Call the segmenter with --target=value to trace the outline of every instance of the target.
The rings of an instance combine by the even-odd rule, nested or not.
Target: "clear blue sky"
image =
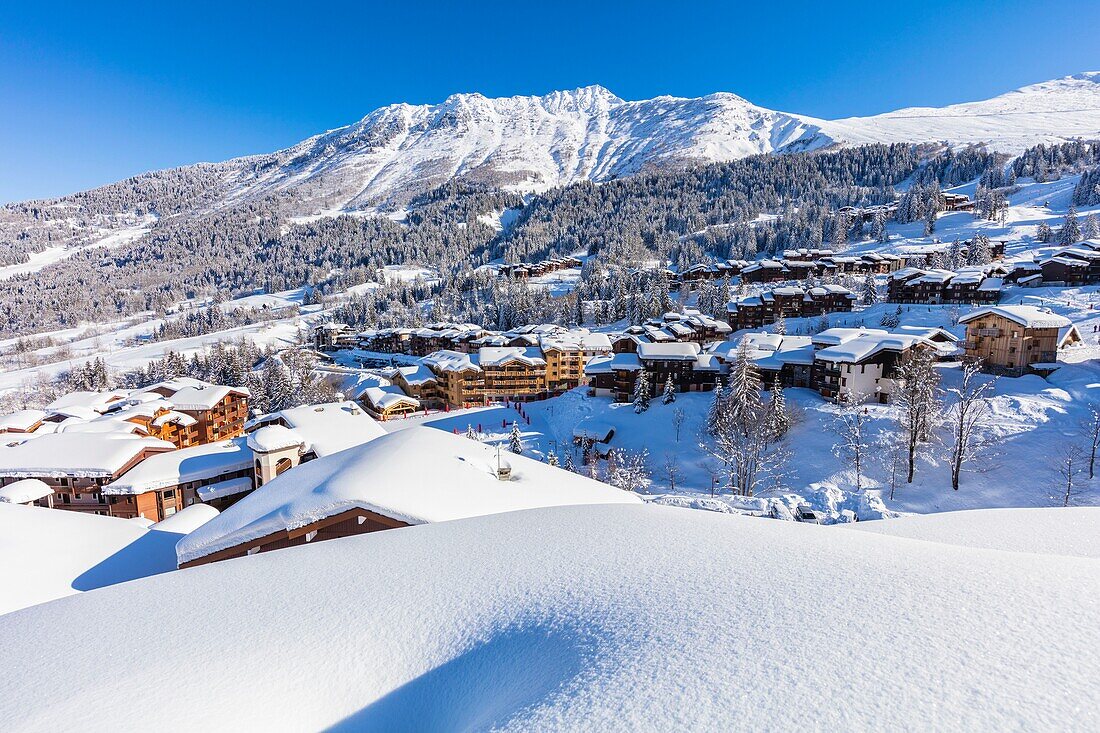
[[[321,131],[353,122],[379,106],[393,102],[434,103],[455,92],[478,91],[490,96],[533,94],[597,83],[628,99],[731,91],[765,107],[829,118],[883,112],[903,106],[944,104],[984,98],[1030,83],[1100,67],[1100,2],[923,2],[779,3],[597,2],[431,2],[351,3],[115,2],[108,4],[0,0],[0,202],[69,193],[153,169],[274,150]]]

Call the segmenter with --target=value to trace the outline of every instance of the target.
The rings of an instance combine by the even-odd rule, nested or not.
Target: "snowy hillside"
[[[854,145],[881,142],[913,143],[946,141],[954,145],[984,142],[997,151],[1018,154],[1028,147],[1041,143],[1061,142],[1074,137],[1094,139],[1100,135],[1100,72],[1086,72],[1027,86],[987,100],[952,105],[941,108],[908,108],[869,117],[855,117],[820,123],[824,134],[837,141]]]
[[[1092,558],[982,549],[855,531],[651,506],[598,506],[543,509],[401,529],[273,552],[150,578],[0,618],[0,668],[19,672],[0,676],[0,718],[13,730],[410,730],[670,730],[700,729],[986,730],[1094,730],[1100,723],[1098,687],[1100,629],[1091,612],[1100,593],[1100,565]],[[1070,521],[1058,529],[1082,540],[1097,533],[1096,514],[1070,509],[1057,515]],[[75,618],[93,628],[110,628],[130,618],[125,645],[112,634],[56,634]],[[199,676],[163,695],[165,680],[185,669]],[[200,619],[196,634],[164,634],[181,619]],[[103,695],[107,683],[126,689],[127,695]],[[131,700],[156,698],[157,705],[133,705]],[[242,695],[241,679],[255,680]]]

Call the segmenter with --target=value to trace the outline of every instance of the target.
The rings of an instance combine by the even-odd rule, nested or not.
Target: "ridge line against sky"
[[[546,7],[493,1],[477,3],[422,3],[413,9],[372,3],[308,12],[291,3],[190,3],[185,7],[118,2],[107,12],[85,4],[60,2],[44,7],[4,1],[0,26],[0,172],[0,202],[64,195],[151,170],[275,151],[326,130],[353,123],[376,108],[395,103],[439,103],[452,94],[477,92],[489,97],[532,95],[598,84],[626,100],[731,92],[765,108],[826,119],[871,115],[911,106],[937,106],[984,99],[1033,83],[1099,68],[1100,3],[1053,1],[1040,10],[1025,2],[942,2],[931,11],[926,2],[819,4],[792,0],[780,10],[752,3],[562,2]]]

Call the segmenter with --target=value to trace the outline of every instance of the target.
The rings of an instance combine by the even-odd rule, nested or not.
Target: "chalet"
[[[897,387],[896,374],[898,365],[915,349],[935,349],[935,346],[921,336],[905,333],[891,333],[875,329],[848,329],[836,328],[827,330],[811,338],[815,348],[813,385],[825,399],[852,400],[874,399],[881,403],[887,403]]]
[[[31,433],[40,428],[48,415],[47,411],[35,409],[25,409],[0,417],[0,434],[14,434]]]
[[[722,368],[720,361],[711,353],[702,351],[698,344],[692,342],[654,343],[638,343],[636,352],[623,352],[591,359],[584,370],[591,381],[593,395],[611,396],[615,401],[624,402],[632,400],[639,373],[645,370],[651,396],[659,394],[664,388],[666,381],[671,381],[675,391],[681,392],[713,390]]]
[[[320,325],[314,331],[314,345],[317,350],[323,352],[329,352],[337,350],[355,348],[358,344],[359,338],[352,328],[346,324],[329,322]]]
[[[484,379],[477,354],[470,354],[449,350],[440,350],[423,358],[421,362],[437,376],[440,390],[447,404],[457,407],[466,407],[485,404],[485,392]]]
[[[165,398],[175,411],[191,417],[196,421],[188,427],[193,431],[195,444],[214,442],[239,435],[243,432],[243,426],[248,417],[248,404],[249,392],[245,388],[211,384],[189,378],[178,378],[147,387],[143,392],[156,394]]]
[[[417,400],[420,405],[426,408],[441,408],[445,403],[444,395],[440,387],[439,380],[433,372],[423,363],[414,365],[398,367],[383,371],[383,376],[391,380],[396,385],[400,387],[405,394]]]
[[[611,339],[605,334],[581,332],[566,332],[566,333],[543,336],[540,340],[542,355],[546,362],[547,389],[553,392],[568,390],[579,386],[585,382],[584,366],[593,357],[612,353]]]
[[[998,374],[1017,376],[1030,372],[1045,373],[1055,366],[1059,345],[1066,338],[1060,331],[1073,325],[1067,318],[1036,307],[1019,305],[1015,306],[997,306],[980,308],[965,315],[958,321],[966,326],[966,338],[962,345],[967,359],[980,359],[983,370]]]
[[[335,538],[402,527],[547,506],[617,503],[640,503],[638,496],[522,456],[500,452],[493,447],[431,428],[416,427],[387,434],[365,444],[301,466],[290,475],[281,476],[186,536],[176,547],[181,568]]]
[[[479,349],[478,359],[484,384],[484,396],[487,401],[500,400],[523,401],[545,397],[548,391],[547,372],[547,362],[539,348],[535,347],[500,347]]]
[[[887,302],[897,303],[933,305],[952,304],[976,304],[995,303],[999,301],[1004,283],[1003,277],[990,277],[995,268],[965,268],[957,272],[944,269],[924,269],[908,267],[892,273],[888,282]]]
[[[777,321],[780,316],[784,318],[811,317],[833,312],[850,312],[858,296],[842,286],[831,284],[826,284],[807,288],[796,286],[777,287],[755,296],[748,296],[728,305],[727,311],[737,330],[756,329]]]
[[[944,192],[941,195],[945,210],[950,212],[959,211],[973,211],[975,207],[976,202],[971,200],[968,195],[956,193]]]
[[[740,274],[743,283],[757,283],[776,282],[791,279],[791,273],[785,262],[766,259],[754,262],[743,269]]]
[[[158,521],[179,509],[203,502],[220,510],[225,509],[288,469],[375,439],[384,433],[381,427],[352,401],[299,406],[266,415],[249,422],[245,436],[151,456],[105,488],[112,515],[128,517],[141,516]]]
[[[159,521],[194,503],[208,503],[219,509],[224,509],[254,489],[253,456],[243,436],[231,439],[153,455],[103,488],[111,515],[127,518],[138,517]]]
[[[0,447],[0,487],[25,479],[39,479],[53,490],[52,505],[57,508],[107,515],[114,513],[103,488],[149,458],[174,449],[172,444],[160,440],[121,433],[56,433],[41,435],[30,434],[21,442]],[[38,505],[49,506],[49,499],[44,498],[37,500]]]
[[[406,417],[421,410],[421,402],[414,397],[405,394],[401,387],[394,385],[372,386],[362,391],[359,398],[366,409],[373,417],[383,421],[398,417]]]

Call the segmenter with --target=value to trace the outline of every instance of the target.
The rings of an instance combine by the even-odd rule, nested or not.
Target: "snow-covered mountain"
[[[988,100],[939,108],[911,108],[874,116],[830,121],[766,109],[727,92],[696,98],[659,97],[642,101],[625,101],[599,85],[544,95],[490,99],[478,94],[457,94],[436,105],[396,104],[380,108],[352,125],[325,132],[279,152],[146,174],[114,185],[58,199],[0,207],[0,243],[28,242],[31,248],[88,246],[120,229],[135,227],[135,219],[204,212],[277,194],[287,215],[314,216],[383,209],[399,210],[414,197],[455,179],[521,192],[535,192],[584,180],[604,181],[641,172],[688,164],[727,161],[755,154],[814,150],[833,145],[899,142],[985,143],[997,150],[1016,154],[1031,145],[1079,137],[1100,139],[1100,72],[1088,72],[1025,87]]]
[[[988,100],[951,105],[941,108],[915,107],[863,118],[856,117],[819,123],[822,134],[836,141],[849,144],[896,142],[946,141],[954,145],[983,142],[998,151],[1015,154],[1039,143],[1054,143],[1077,137],[1094,139],[1100,136],[1100,72],[1086,72],[1024,87]]]
[[[380,108],[355,124],[319,135],[273,155],[239,159],[240,172],[232,199],[277,191],[294,191],[308,209],[323,199],[328,208],[354,209],[396,204],[457,177],[525,193],[584,180],[600,181],[627,176],[649,168],[687,163],[730,160],[760,153],[818,148],[832,141],[818,133],[818,121],[761,108],[731,94],[717,94],[695,99],[664,97],[627,103],[601,86],[593,86],[536,97],[522,96],[490,99],[478,94],[458,94],[437,105],[415,106],[400,104]]]
[[[1007,153],[1017,153],[1033,144],[1100,135],[1100,72],[1088,72],[1023,88],[988,100],[939,108],[910,108],[875,116],[831,121],[766,109],[727,92],[696,98],[659,97],[642,101],[624,101],[599,85],[537,97],[524,96],[490,99],[478,94],[458,94],[437,105],[391,105],[375,111],[355,124],[319,135],[272,155],[239,159],[231,200],[273,191],[292,191],[305,209],[356,209],[400,203],[456,177],[527,193],[582,180],[604,181],[650,169],[689,163],[726,161],[762,153],[804,151],[835,144],[945,141],[957,145],[983,142]]]

